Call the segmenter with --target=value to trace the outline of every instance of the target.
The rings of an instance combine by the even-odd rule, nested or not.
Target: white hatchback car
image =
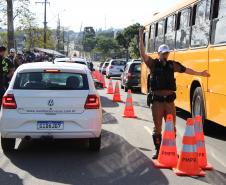
[[[93,80],[89,70],[85,65],[66,63],[57,63],[43,62],[41,63],[36,63],[24,64],[17,69],[3,98],[1,111],[0,114],[0,120],[1,142],[3,151],[7,152],[13,150],[15,146],[15,142],[16,138],[34,139],[43,138],[63,139],[66,138],[89,138],[89,149],[96,151],[100,150],[101,140],[102,118],[102,109],[99,96],[95,88]]]
[[[116,77],[121,77],[122,74],[124,70],[126,63],[126,61],[125,60],[117,59],[112,59],[109,63],[109,64],[106,69],[106,76],[107,78]]]

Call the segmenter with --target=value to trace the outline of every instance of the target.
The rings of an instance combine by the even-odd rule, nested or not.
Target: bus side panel
[[[223,125],[226,126],[226,76],[225,72],[226,68],[226,46],[222,46],[220,47],[211,47],[209,51],[209,71],[211,75],[211,76],[208,80],[208,87],[209,91],[206,95],[207,103],[207,108],[208,112],[207,117],[208,119]]]
[[[205,49],[188,50],[184,51],[179,51],[175,52],[175,60],[180,62],[180,63],[186,67],[199,71],[207,70],[208,68],[208,48],[203,48]],[[191,110],[190,98],[193,99],[190,96],[190,91],[194,76],[193,76],[186,74],[176,73],[175,76],[176,76],[177,84],[177,95],[176,106],[177,106],[185,110],[190,112]],[[199,81],[200,84],[203,88],[203,93],[207,91],[207,79],[205,78],[201,78],[200,76]]]

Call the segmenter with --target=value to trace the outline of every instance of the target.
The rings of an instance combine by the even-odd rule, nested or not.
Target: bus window
[[[166,20],[165,40],[165,44],[167,44],[169,46],[170,50],[174,50],[175,44],[175,15],[171,15],[173,16],[168,17]]]
[[[176,48],[179,49],[185,49],[189,47],[190,28],[190,15],[191,9],[189,8],[187,8],[178,13],[177,18],[177,25],[176,42]]]
[[[149,42],[150,40],[149,45],[149,49],[150,53],[154,52],[155,50],[155,33],[156,25],[154,24],[152,24],[150,30],[150,37]]]
[[[147,54],[148,50],[148,43],[149,35],[149,31],[146,31],[144,34],[144,39],[145,51]]]
[[[211,0],[202,0],[204,1],[200,1],[193,9],[193,19],[191,37],[191,47],[198,47],[207,46],[208,44],[209,39],[210,23],[209,14],[210,16],[210,6]]]
[[[164,36],[165,24],[165,20],[162,20],[158,22],[158,26],[156,30],[157,31],[156,35],[155,50],[156,51],[158,51],[159,46],[163,44],[164,44]]]
[[[211,40],[211,44],[222,44],[226,43],[226,36],[225,32],[226,28],[226,0],[215,0],[214,3],[213,14],[212,31]]]

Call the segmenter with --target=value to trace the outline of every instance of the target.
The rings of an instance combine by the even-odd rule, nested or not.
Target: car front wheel
[[[100,151],[101,145],[101,136],[97,138],[90,138],[89,141],[89,149],[92,151],[96,151],[96,152]]]
[[[16,139],[14,138],[2,138],[1,136],[1,144],[3,152],[9,152],[13,151],[15,147]]]

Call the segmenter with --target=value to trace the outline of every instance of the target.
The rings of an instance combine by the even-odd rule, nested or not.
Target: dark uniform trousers
[[[162,131],[162,127],[163,117],[166,121],[166,118],[168,114],[172,114],[174,119],[174,127],[176,132],[176,126],[175,128],[176,120],[176,110],[174,102],[162,102],[154,101],[151,108],[152,110],[153,121],[154,121],[153,135],[160,135]]]

